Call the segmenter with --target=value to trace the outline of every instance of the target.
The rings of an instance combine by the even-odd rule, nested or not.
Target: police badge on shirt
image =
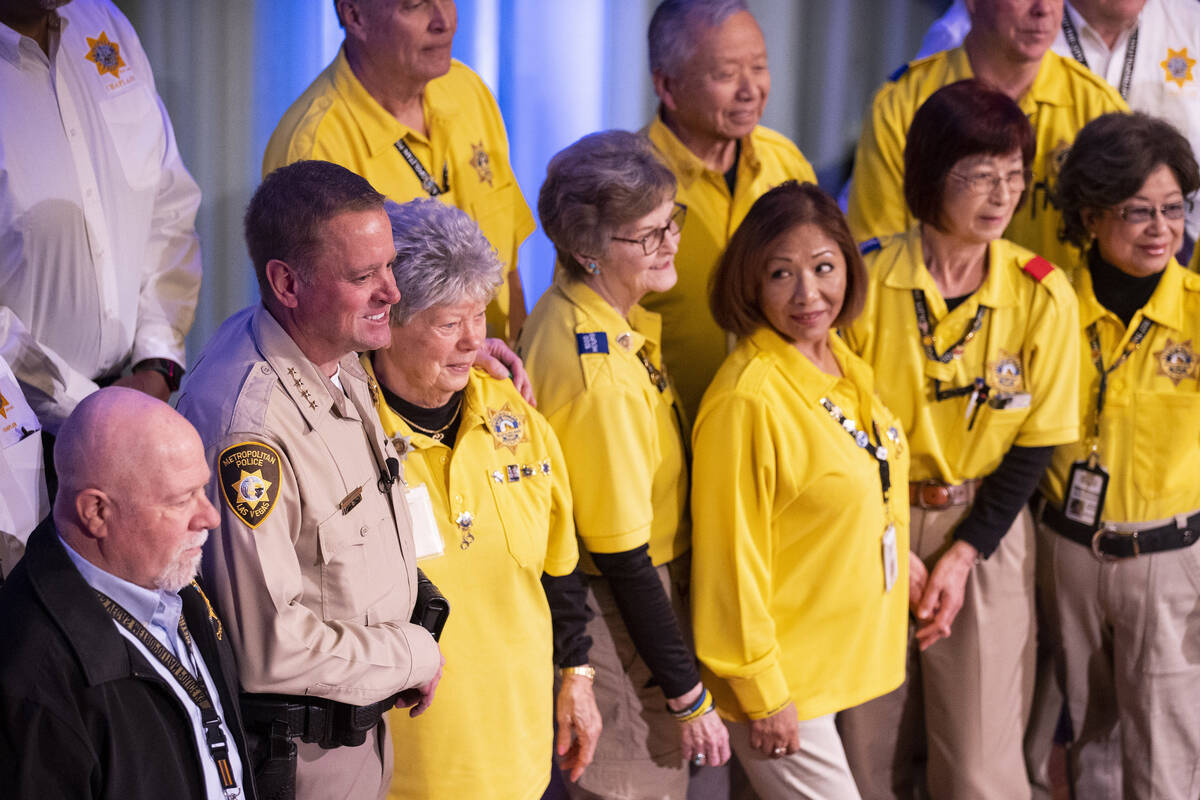
[[[279,453],[273,448],[261,442],[249,441],[236,444],[222,451],[218,460],[218,472],[223,496],[230,510],[253,530],[263,523],[276,505],[282,481]]]

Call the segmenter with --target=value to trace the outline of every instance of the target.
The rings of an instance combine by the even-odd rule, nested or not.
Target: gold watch
[[[576,675],[584,677],[594,682],[595,676],[595,670],[593,666],[586,664],[584,665],[558,668],[558,672],[560,676],[565,675]]]

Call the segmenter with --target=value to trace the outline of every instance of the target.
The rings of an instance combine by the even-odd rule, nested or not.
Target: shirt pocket
[[[518,189],[516,183],[511,181],[486,192],[471,203],[470,213],[487,239],[498,251],[502,260],[508,257],[515,243],[516,229],[516,209]],[[504,268],[507,272],[514,265],[504,262]]]
[[[124,93],[105,99],[100,105],[101,112],[127,181],[133,189],[146,189],[157,183],[166,149],[166,138],[162,116],[158,103],[149,89],[143,85],[136,85]]]
[[[1183,495],[1182,502],[1191,503],[1196,491],[1195,484],[1200,468],[1200,393],[1138,392],[1135,396],[1134,436],[1132,457],[1134,486],[1139,496],[1147,500],[1169,500],[1178,495]],[[1190,507],[1172,508],[1171,513],[1190,511]]]
[[[550,519],[551,493],[552,480],[551,475],[543,473],[539,464],[530,464],[534,474],[528,475],[522,474],[518,481],[489,481],[494,500],[504,531],[508,551],[516,563],[523,568],[536,567],[539,572],[545,558]]]
[[[386,519],[381,516],[377,505],[365,497],[364,502],[347,514],[338,509],[327,519],[318,525],[318,538],[321,562],[320,571],[322,617],[326,620],[342,620],[361,619],[379,596],[381,587],[377,578],[372,572],[384,566],[379,550],[384,541]],[[364,494],[375,487],[363,486]]]
[[[963,465],[960,473],[967,479],[981,478],[995,469],[1009,449],[1013,446],[1020,432],[1020,428],[1030,413],[1030,408],[1008,409],[997,409],[980,400],[981,404],[972,430],[966,436],[963,449]],[[969,423],[969,418],[961,423],[964,430]]]

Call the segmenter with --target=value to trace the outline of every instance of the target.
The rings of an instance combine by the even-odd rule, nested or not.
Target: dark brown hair
[[[762,285],[766,270],[767,253],[780,237],[801,225],[812,224],[819,228],[837,244],[847,264],[847,282],[841,310],[834,322],[835,327],[845,326],[855,319],[862,310],[867,290],[867,274],[856,243],[835,200],[814,184],[787,181],[759,197],[735,232],[710,280],[709,303],[714,319],[721,328],[738,336],[747,336],[768,323],[761,308]]]

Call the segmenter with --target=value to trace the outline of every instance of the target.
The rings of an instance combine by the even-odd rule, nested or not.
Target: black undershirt
[[[1098,246],[1093,244],[1088,254],[1088,267],[1092,280],[1094,293],[1098,301],[1106,308],[1118,316],[1127,328],[1137,311],[1147,303],[1160,282],[1162,271],[1146,276],[1135,276],[1127,274],[1109,263],[1100,255]]]
[[[724,178],[731,196],[734,194],[736,183],[737,174],[742,145],[740,139],[735,142],[735,157],[731,167],[724,174]]]
[[[950,297],[944,298],[948,312],[952,311],[960,305],[971,296],[971,292],[957,297]]]
[[[453,449],[462,417],[460,410],[463,391],[455,392],[447,404],[433,408],[427,408],[409,402],[380,384],[386,404],[395,412],[405,419],[414,429],[420,428],[419,432],[424,434],[426,430],[437,431],[450,423],[443,433],[442,442]]]

